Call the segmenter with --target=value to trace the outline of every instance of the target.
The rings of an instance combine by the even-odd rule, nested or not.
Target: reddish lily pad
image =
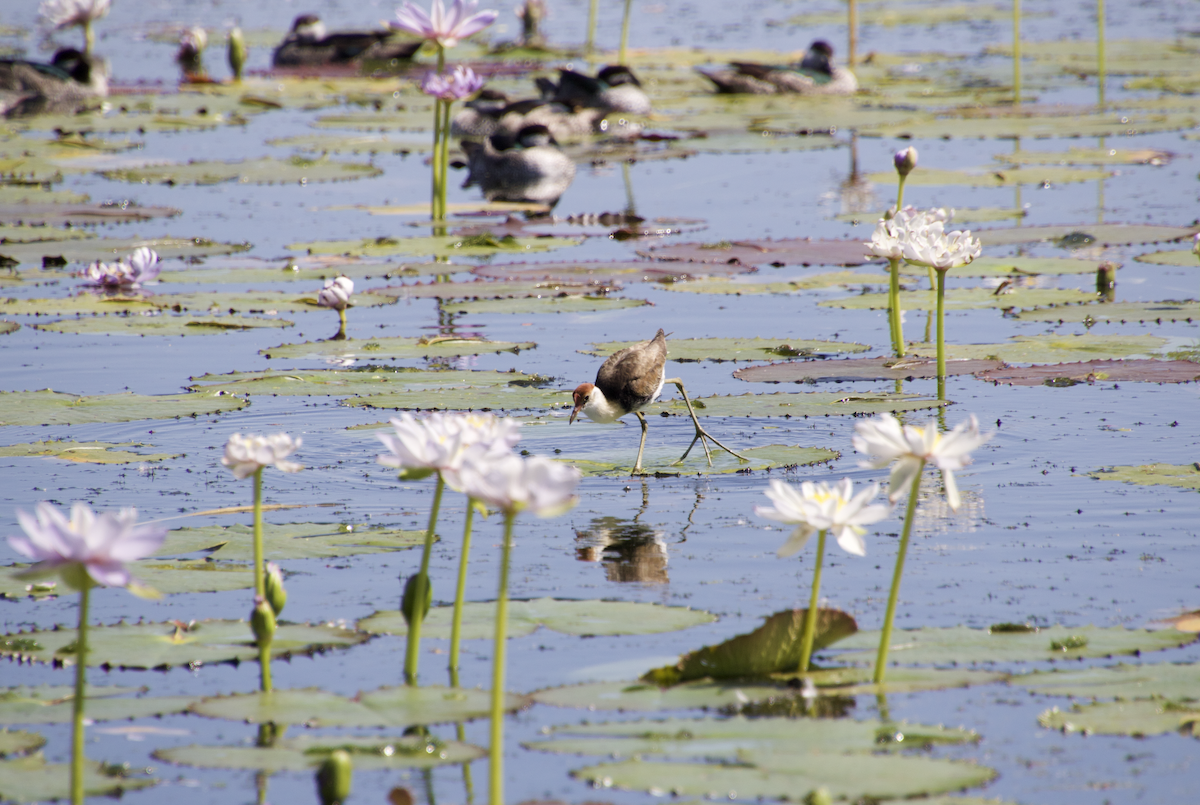
[[[88,204],[16,203],[0,202],[0,223],[8,225],[15,224],[33,224],[50,226],[69,225],[78,226],[149,221],[155,218],[179,216],[182,210],[169,207],[142,207],[126,201],[106,203],[95,205]]]
[[[639,253],[652,259],[707,263],[727,263],[747,265],[820,265],[857,266],[880,260],[869,255],[861,240],[818,240],[795,238],[778,240],[764,239],[710,243],[692,243],[676,244],[650,249]]]
[[[524,263],[481,266],[474,271],[479,276],[510,281],[569,282],[588,282],[606,284],[614,284],[623,281],[641,281],[654,282],[672,278],[682,273],[679,267],[670,267],[648,260],[633,261]],[[692,276],[730,275],[747,273],[753,270],[750,266],[734,263],[730,264],[712,263],[689,265],[685,272]]]
[[[733,373],[733,377],[750,382],[837,382],[859,380],[908,380],[933,378],[937,376],[936,358],[876,358],[811,361],[797,361],[741,368]],[[1005,365],[1001,361],[982,359],[949,360],[946,365],[947,375],[974,374],[985,371],[1002,369]]]
[[[982,230],[974,232],[984,247],[1051,241],[1066,241],[1064,245],[1079,246],[1095,245],[1100,246],[1124,245],[1180,241],[1193,236],[1198,228],[1194,226],[1179,227],[1135,224],[1082,224],[1076,225],[1037,226]]]
[[[1074,385],[1078,383],[1113,382],[1131,382],[1183,383],[1200,380],[1200,364],[1189,361],[1177,361],[1143,359],[1139,360],[1103,360],[1013,368],[1008,367],[985,371],[978,375],[980,379],[1001,384],[1025,386],[1047,385],[1056,387]]]
[[[620,286],[612,282],[600,280],[521,280],[493,281],[479,280],[468,282],[427,283],[385,287],[370,290],[372,294],[400,299],[434,298],[439,299],[474,299],[535,298],[606,293]]]

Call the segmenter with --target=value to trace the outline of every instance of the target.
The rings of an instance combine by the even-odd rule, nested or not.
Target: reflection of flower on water
[[[935,481],[932,471],[930,477],[925,478],[922,487],[930,489],[930,494],[921,493],[914,524],[915,531],[921,534],[975,533],[986,516],[985,501],[982,495],[975,489],[960,490],[961,504],[957,512],[950,508],[945,497],[943,484]]]
[[[581,562],[604,562],[607,580],[614,582],[638,582],[652,584],[664,584],[669,581],[667,569],[668,550],[661,531],[656,531],[648,526],[614,517],[602,517],[593,520],[588,530],[576,530],[576,558]]]

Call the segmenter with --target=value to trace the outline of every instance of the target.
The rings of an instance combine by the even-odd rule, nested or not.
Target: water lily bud
[[[809,792],[803,801],[807,805],[832,805],[832,797],[828,788],[820,787]]]
[[[918,165],[918,154],[915,148],[909,147],[899,151],[894,156],[894,165],[901,178],[905,177]]]
[[[1096,278],[1096,286],[1097,292],[1102,294],[1107,293],[1115,289],[1116,279],[1117,265],[1110,262],[1103,262],[1098,267]]]
[[[1200,256],[1200,233],[1197,233],[1193,239],[1193,245],[1192,252],[1198,256]]]
[[[353,770],[350,755],[344,750],[334,750],[320,766],[316,774],[317,791],[322,805],[338,805],[346,800],[350,796]]]
[[[251,615],[250,621],[253,633],[260,648],[264,646],[269,646],[273,638],[276,628],[276,619],[270,604],[261,596],[255,596],[255,607]]]
[[[405,585],[401,610],[407,624],[411,625],[415,618],[423,622],[432,602],[432,589],[427,575],[419,573],[409,577]]]
[[[248,56],[248,51],[243,34],[239,27],[235,27],[228,33],[227,44],[227,54],[229,64],[234,74],[235,80],[241,81],[245,64]]]
[[[265,598],[271,607],[276,618],[280,615],[287,601],[287,595],[280,566],[273,562],[267,562],[264,574],[264,582]]]

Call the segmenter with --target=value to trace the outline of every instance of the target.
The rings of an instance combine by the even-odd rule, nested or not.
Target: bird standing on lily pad
[[[816,40],[798,64],[786,65],[771,65],[736,61],[722,70],[697,70],[714,83],[718,92],[722,93],[828,95],[844,96],[854,94],[858,88],[857,78],[849,70],[832,64],[833,49],[826,41]]]

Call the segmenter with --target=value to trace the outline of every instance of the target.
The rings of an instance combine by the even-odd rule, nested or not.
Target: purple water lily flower
[[[147,247],[140,247],[131,254],[113,263],[94,262],[85,269],[79,272],[78,276],[86,280],[91,285],[108,288],[133,289],[156,281],[161,269],[158,253]]]
[[[469,97],[479,91],[483,85],[484,80],[468,67],[459,65],[450,73],[439,74],[432,72],[427,73],[421,83],[422,92],[446,102],[451,102]]]
[[[460,41],[478,32],[493,23],[499,14],[497,10],[488,10],[472,13],[478,4],[477,0],[455,0],[447,12],[441,0],[434,0],[429,14],[411,2],[406,2],[396,13],[397,20],[387,22],[388,27],[394,30],[404,31],[436,43],[443,48],[454,47]]]

